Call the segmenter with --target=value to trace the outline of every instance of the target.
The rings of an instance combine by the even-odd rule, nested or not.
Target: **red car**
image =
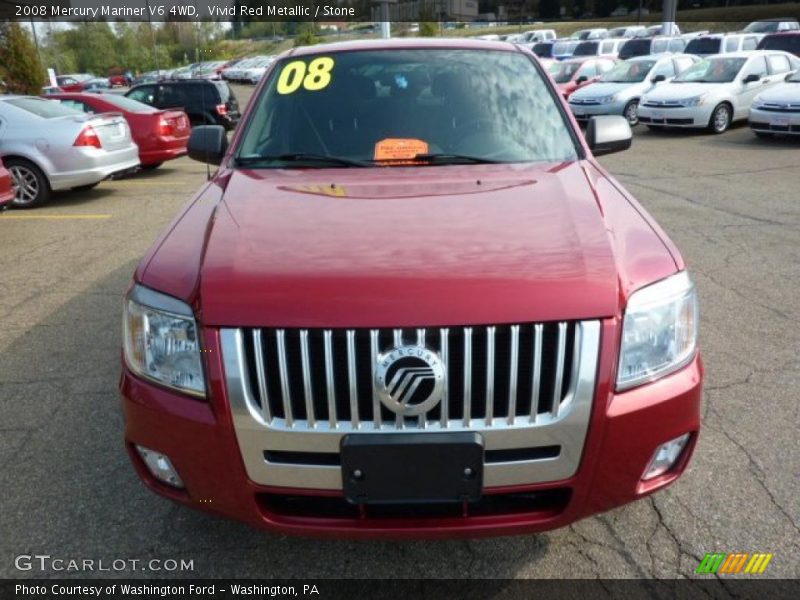
[[[299,47],[278,57],[260,84],[229,146],[222,126],[196,126],[189,143],[189,157],[219,165],[216,173],[170,224],[139,264],[125,300],[121,389],[127,450],[138,475],[151,490],[177,502],[281,533],[336,537],[459,537],[530,533],[548,530],[647,496],[675,482],[687,467],[699,433],[703,370],[697,347],[697,299],[694,284],[675,245],[639,203],[594,158],[630,147],[631,131],[623,116],[593,118],[584,137],[544,69],[528,49],[500,42],[404,38]]]
[[[591,56],[584,56],[553,63],[548,66],[548,70],[564,97],[568,99],[573,92],[594,82],[602,75],[613,67],[617,62],[614,58]]]
[[[0,160],[0,210],[5,208],[14,200],[15,194],[11,176],[8,170],[6,170],[1,159]]]
[[[84,112],[97,114],[111,112],[122,113],[129,124],[133,139],[138,146],[141,166],[146,169],[155,169],[165,162],[185,155],[191,128],[187,115],[182,110],[160,110],[118,94],[74,93],[72,94],[49,94],[43,97],[59,101]]]

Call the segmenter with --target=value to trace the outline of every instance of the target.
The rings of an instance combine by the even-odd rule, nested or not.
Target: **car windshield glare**
[[[548,70],[556,83],[565,83],[571,80],[576,71],[581,67],[581,63],[577,62],[558,62],[549,66]]]
[[[734,80],[746,62],[746,58],[729,58],[722,56],[702,60],[684,71],[672,81],[679,83],[728,83]]]
[[[497,50],[424,49],[354,51],[283,58],[275,67],[254,108],[236,155],[240,164],[272,167],[346,166],[405,164],[419,156],[443,155],[437,160],[425,160],[411,164],[446,164],[442,159],[445,154],[455,163],[476,162],[563,162],[577,159],[578,148],[553,92],[531,58],[522,53]],[[292,156],[291,162],[274,158]]]
[[[619,63],[601,77],[601,82],[616,83],[636,83],[644,81],[650,71],[657,61],[630,61]]]

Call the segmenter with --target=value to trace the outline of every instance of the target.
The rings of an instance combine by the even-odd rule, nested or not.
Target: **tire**
[[[626,119],[631,127],[635,127],[639,122],[637,113],[638,105],[638,100],[630,100],[626,105],[623,111],[623,115]]]
[[[725,103],[721,103],[715,107],[711,115],[708,126],[708,130],[712,133],[717,134],[721,134],[728,130],[732,121],[732,110],[731,106]]]
[[[92,189],[96,187],[101,182],[96,182],[96,183],[85,185],[74,187],[70,189],[73,191],[78,191],[78,192],[91,190]]]
[[[15,198],[10,205],[19,208],[31,208],[42,205],[50,199],[51,193],[48,180],[36,165],[24,159],[9,158],[4,160],[5,165],[12,177],[12,181],[15,191]]]
[[[150,171],[155,170],[162,166],[164,162],[159,162],[161,163],[157,163],[145,165],[141,165],[141,169],[144,171]]]

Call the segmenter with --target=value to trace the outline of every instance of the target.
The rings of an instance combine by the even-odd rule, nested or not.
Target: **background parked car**
[[[761,41],[758,46],[758,50],[780,50],[788,52],[800,58],[800,31],[796,32],[788,32],[766,35]]]
[[[800,135],[800,71],[797,71],[786,77],[785,81],[756,96],[751,107],[749,115],[749,124],[752,130],[760,137],[769,137],[775,134],[783,134]]]
[[[677,76],[673,81],[657,87],[641,99],[638,111],[640,121],[652,128],[672,127],[705,128],[714,133],[721,133],[727,130],[733,121],[746,119],[754,97],[771,86],[783,81],[789,71],[800,67],[800,60],[788,53],[777,51],[750,51],[712,56],[700,61]]]
[[[796,18],[774,18],[755,21],[750,24],[742,31],[748,33],[759,33],[763,34],[770,33],[774,33],[786,31],[800,31],[800,24]]]
[[[541,59],[544,65],[544,61],[552,61],[553,59],[552,53],[554,42],[549,41],[547,42],[539,42],[532,44],[529,46],[533,53],[537,55]]]
[[[0,124],[3,134],[0,144],[0,153],[15,182],[16,194],[13,206],[30,207],[47,202],[52,191],[68,189],[90,189],[111,175],[132,171],[139,165],[138,150],[132,139],[128,124],[121,115],[88,115],[50,100],[27,96],[0,96]]]
[[[576,47],[580,44],[580,40],[556,40],[552,48],[552,58],[556,60],[563,60],[571,57]]]
[[[85,113],[93,114],[122,113],[129,125],[133,139],[138,147],[141,166],[145,169],[155,169],[166,161],[181,157],[187,153],[186,147],[191,130],[188,116],[181,110],[161,110],[118,94],[77,93],[47,96],[65,105]]]
[[[223,81],[188,80],[186,81],[164,81],[157,83],[139,85],[134,87],[125,94],[127,97],[160,109],[179,109],[184,111],[188,116],[192,125],[217,124],[229,130],[234,128],[240,117],[238,101],[227,83]]]
[[[273,57],[266,56],[260,58],[247,68],[243,72],[242,80],[247,83],[256,84],[259,82],[273,61]]]
[[[756,49],[762,36],[758,34],[708,34],[689,40],[684,51],[688,54],[700,56],[706,56],[752,50]]]
[[[609,33],[607,28],[589,28],[575,31],[569,37],[569,39],[578,40],[586,40],[601,39],[609,37]]]
[[[684,51],[687,42],[682,37],[676,36],[657,36],[659,37],[638,38],[634,38],[627,41],[622,45],[618,53],[618,58],[625,60],[638,56],[662,54],[668,52],[676,53]]]
[[[632,127],[638,124],[638,105],[641,97],[665,81],[670,81],[677,75],[701,59],[697,57],[680,54],[663,54],[637,57],[618,63],[610,70],[601,76],[598,81],[576,91],[569,98],[569,104],[575,118],[581,123],[587,122],[591,117],[599,115],[624,115]]]
[[[564,97],[568,99],[573,92],[596,81],[601,75],[614,67],[616,60],[609,58],[589,56],[590,57],[576,57],[551,64],[547,69]]]
[[[610,29],[608,33],[611,38],[632,38],[643,34],[647,34],[646,26],[623,26]]]
[[[4,165],[1,158],[0,161],[0,210],[4,210],[14,199],[15,195],[15,191],[12,183],[12,179],[11,175]]]
[[[628,41],[622,38],[612,39],[608,38],[601,40],[589,40],[579,43],[574,50],[572,54],[573,57],[586,56],[598,56],[617,57],[621,46]]]

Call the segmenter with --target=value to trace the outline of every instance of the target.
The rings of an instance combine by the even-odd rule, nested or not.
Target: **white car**
[[[756,135],[760,137],[769,137],[776,133],[794,135],[800,135],[800,70],[787,77],[784,83],[779,84],[756,96],[751,107],[749,115],[749,125]]]
[[[638,124],[638,105],[641,97],[666,82],[671,81],[674,77],[700,60],[698,57],[680,54],[663,54],[636,57],[620,63],[607,72],[597,81],[572,93],[569,98],[569,106],[578,123],[586,123],[591,117],[601,115],[624,115],[632,127]]]
[[[555,40],[557,37],[555,30],[549,29],[540,29],[538,30],[531,30],[523,33],[519,43],[533,43]]]
[[[647,31],[645,26],[639,26],[623,26],[614,28],[609,30],[609,37],[616,38],[632,38],[641,35],[647,35]],[[611,16],[615,16],[612,12]]]
[[[693,65],[670,82],[659,86],[641,98],[638,109],[639,121],[654,129],[665,127],[707,128],[714,133],[721,133],[727,130],[733,121],[746,119],[755,96],[783,81],[787,73],[800,67],[800,59],[788,53],[779,51],[751,51],[709,57]]]
[[[241,71],[241,75],[240,79],[245,82],[253,84],[257,84],[261,79],[274,60],[274,58],[269,56],[260,57]]]

